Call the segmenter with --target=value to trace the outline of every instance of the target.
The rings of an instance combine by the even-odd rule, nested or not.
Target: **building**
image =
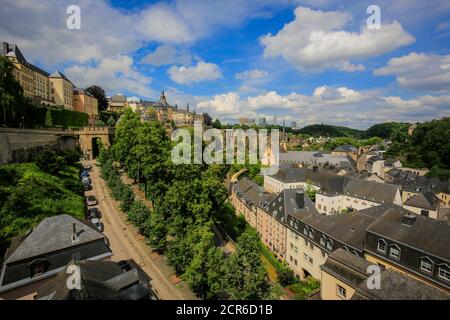
[[[289,168],[287,169],[280,169],[275,175],[269,176],[264,176],[264,188],[269,192],[280,192],[281,190],[295,188],[305,188],[309,187],[313,188],[317,191],[315,202],[316,208],[320,213],[329,215],[347,211],[361,210],[383,204],[393,204],[402,205],[400,187],[395,185],[370,181],[361,179],[338,175],[329,170],[312,169],[302,168]]]
[[[404,208],[417,214],[436,219],[438,218],[439,200],[433,193],[429,192],[424,192],[413,196],[404,202],[403,206]]]
[[[257,227],[257,209],[260,204],[269,202],[273,197],[272,195],[264,191],[264,189],[249,179],[245,177],[235,182],[231,187],[231,193],[230,198],[231,202],[235,209],[238,214],[242,214],[250,225],[251,226],[256,229]]]
[[[267,125],[266,118],[264,117],[262,117],[258,119],[258,125],[263,127]]]
[[[369,289],[367,284],[369,274],[366,270],[373,265],[363,258],[354,255],[343,249],[337,249],[329,255],[326,261],[321,267],[321,281],[320,298],[323,300],[449,300],[450,296],[447,292],[435,288],[424,283],[392,269],[382,269],[380,275],[380,288]]]
[[[304,215],[294,214],[290,214],[287,220],[287,245],[286,260],[296,275],[303,279],[311,276],[317,279],[321,280],[321,265],[325,263],[329,254],[335,250],[342,248],[359,257],[364,257],[364,244],[366,228],[376,220],[384,211],[380,208],[376,207],[357,212],[353,212],[339,215],[327,216],[312,213]]]
[[[301,216],[305,214],[309,214],[318,215],[318,214],[314,207],[314,203],[310,200],[307,194],[306,195],[302,189],[286,189],[282,191],[270,202],[261,204],[258,208],[257,230],[260,235],[261,239],[266,246],[275,253],[276,257],[280,260],[284,261],[286,257],[286,241],[287,237],[286,232],[286,225],[289,214],[296,214]]]
[[[116,262],[87,260],[80,261],[72,260],[68,264],[59,274],[51,279],[38,290],[36,300],[157,300],[156,296],[152,290],[149,282],[150,280],[140,267],[132,260]],[[80,270],[80,288],[68,289],[67,282],[72,274],[69,269],[75,266]]]
[[[74,85],[65,75],[58,71],[56,71],[49,76],[50,88],[50,98],[56,105],[65,107],[63,109],[73,110],[73,95]]]
[[[324,168],[354,168],[354,161],[350,157],[341,155],[335,155],[328,153],[312,151],[292,151],[282,152],[280,151],[279,155],[278,164],[274,154],[272,153],[270,148],[266,148],[266,150],[261,160],[261,164],[269,166],[269,165],[286,164],[297,165],[301,167],[312,167],[316,166]]]
[[[357,211],[384,204],[391,204],[402,205],[400,187],[396,185],[369,181],[348,177],[334,177],[319,189],[316,195],[316,207],[319,212],[326,214],[334,214],[347,211]]]
[[[355,161],[357,160],[358,156],[358,148],[355,147],[351,145],[343,145],[336,147],[332,152],[333,155],[336,155],[349,156]]]
[[[441,221],[418,215],[397,206],[385,206],[383,214],[373,223],[367,229],[364,247],[368,261],[388,269],[393,269],[448,292],[450,288],[450,225],[446,221]]]
[[[16,80],[19,82],[23,89],[24,95],[40,104],[49,105],[54,105],[55,103],[52,99],[51,95],[50,74],[43,70],[28,62],[20,50],[17,45],[3,42],[0,54],[8,58],[13,63],[14,67],[13,73]]]
[[[88,92],[83,89],[79,88],[75,88],[73,92],[73,110],[75,111],[87,113],[89,117],[89,124],[94,125],[99,118],[98,106],[98,102],[96,98],[95,98]]]
[[[49,217],[41,221],[34,229],[23,236],[15,238],[6,252],[0,276],[0,299],[33,299],[38,289],[52,277],[61,272],[72,259],[81,260],[109,260],[112,253],[105,241],[105,237],[92,223],[65,214],[57,216]]]
[[[123,112],[124,108],[128,107],[127,97],[124,95],[120,93],[117,94],[113,96],[108,99],[109,101],[107,110],[113,112]]]

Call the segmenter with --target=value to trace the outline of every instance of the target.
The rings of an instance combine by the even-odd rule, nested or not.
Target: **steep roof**
[[[104,235],[99,232],[94,225],[66,214],[46,218],[39,223],[34,230],[30,232],[27,236],[15,242],[15,246],[7,251],[5,258],[5,263],[10,263],[19,261],[52,252],[97,240],[104,239]],[[73,228],[73,224],[75,224],[78,236],[78,241],[72,242],[71,236]]]
[[[300,218],[308,214],[319,215],[318,211],[315,209],[315,205],[308,196],[303,190],[299,188],[300,189],[285,189],[278,194],[274,199],[265,206],[262,207],[264,211],[273,217],[273,218],[284,225],[287,221],[287,216],[292,215],[298,218]],[[303,206],[301,206],[297,200],[298,196],[303,198]]]
[[[341,242],[359,250],[363,250],[366,231],[367,227],[371,225],[376,219],[385,212],[378,206],[359,211],[332,215],[316,215],[310,214],[303,217],[302,221],[321,232],[324,233]]]
[[[439,203],[438,199],[433,193],[429,192],[423,192],[425,193],[420,193],[407,200],[404,204],[408,206],[432,210],[436,210]]]
[[[370,181],[347,177],[344,178],[343,194],[380,203],[393,203],[398,190],[399,190],[399,186],[395,185]]]
[[[342,145],[337,147],[332,151],[343,152],[354,152],[358,151],[358,149],[352,145]]]
[[[411,215],[411,212],[398,206],[391,205],[384,207],[385,212],[373,223],[367,228],[367,231],[415,248],[444,259],[445,260],[450,260],[450,252],[449,248],[450,238],[450,226],[447,222],[418,215],[414,215],[416,220],[410,225],[403,225],[402,218],[407,214]]]
[[[325,272],[330,274],[354,288],[356,291],[354,295],[351,299],[354,300],[364,299],[375,300],[446,300],[450,299],[450,295],[442,290],[436,288],[392,269],[382,269],[380,276],[381,288],[374,290],[368,289],[366,281],[368,277],[367,269],[372,263],[360,257],[354,255],[341,248],[329,254],[328,258],[321,268]]]
[[[265,201],[267,202],[273,199],[273,195],[272,195],[267,192],[260,186],[248,178],[244,177],[236,182],[233,187],[235,191],[240,198],[244,199],[247,204],[251,206],[259,206],[260,203]]]
[[[85,299],[106,300],[132,300],[148,298],[151,293],[149,286],[149,279],[137,266],[134,262],[129,261],[133,268],[128,271],[124,271],[116,262],[108,261],[94,261],[90,260],[82,261],[72,261],[66,266],[75,265],[80,268],[81,286],[79,290],[73,289],[69,289],[66,284],[68,278],[71,274],[64,270],[38,289],[37,300],[66,300],[70,299],[79,300]]]

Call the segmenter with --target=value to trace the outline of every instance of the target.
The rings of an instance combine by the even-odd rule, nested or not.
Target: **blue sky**
[[[165,90],[171,103],[184,107],[188,103],[199,112],[206,112],[226,122],[235,122],[240,116],[284,119],[297,122],[299,126],[315,123],[327,123],[362,128],[384,121],[423,121],[450,115],[450,3],[446,1],[337,1],[333,0],[299,1],[280,0],[218,1],[187,0],[181,1],[135,1],[113,0],[49,1],[3,0],[0,15],[0,38],[18,45],[28,60],[51,72],[56,69],[62,71],[79,87],[99,84],[111,95],[118,93],[146,99],[157,99],[161,90]],[[72,4],[79,5],[81,12],[81,30],[68,30],[65,25],[67,17],[66,8]],[[381,15],[381,28],[376,30],[366,29],[367,7],[371,4],[379,5]]]

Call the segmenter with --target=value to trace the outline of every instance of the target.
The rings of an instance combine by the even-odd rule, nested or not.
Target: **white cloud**
[[[382,25],[381,29],[370,30],[363,26],[360,32],[350,32],[344,30],[345,25],[351,20],[351,16],[345,12],[335,11],[318,11],[305,7],[296,7],[295,12],[295,19],[283,27],[276,35],[268,34],[260,38],[260,42],[264,47],[264,58],[281,56],[296,67],[300,69],[315,70],[330,68],[351,72],[365,69],[362,65],[354,65],[350,61],[354,59],[361,59],[380,55],[389,52],[413,42],[414,38],[403,29],[400,23],[395,21],[389,24]]]
[[[450,111],[447,106],[450,102],[450,95],[433,96],[429,95],[420,96],[410,99],[404,99],[394,96],[383,97],[379,92],[369,91],[358,91],[344,87],[337,88],[322,86],[316,88],[310,96],[294,92],[286,95],[282,95],[272,91],[253,96],[243,97],[234,92],[217,95],[207,100],[201,101],[197,105],[201,112],[207,112],[213,116],[227,121],[234,122],[240,117],[245,116],[254,118],[265,117],[269,120],[275,116],[279,119],[296,120],[300,126],[317,123],[327,123],[348,126],[358,128],[366,128],[373,124],[388,121],[406,121],[417,122],[450,115]]]
[[[267,77],[268,73],[267,71],[258,69],[254,69],[250,70],[246,70],[242,72],[238,73],[236,73],[235,78],[238,80],[253,80],[262,79],[266,77]]]
[[[158,66],[170,64],[181,64],[186,65],[191,63],[191,57],[190,53],[177,51],[175,47],[171,45],[161,45],[154,51],[150,53],[140,60],[141,64],[142,63]]]
[[[223,77],[220,69],[217,64],[211,63],[207,63],[203,61],[198,61],[196,66],[173,66],[169,68],[168,73],[171,79],[176,82],[180,84],[189,84],[195,82],[199,82],[209,80],[215,80]]]
[[[450,91],[450,55],[437,55],[413,52],[409,54],[401,57],[390,59],[387,65],[374,71],[374,75],[395,75],[398,83],[404,87],[422,90],[441,91]]]
[[[81,66],[75,65],[65,69],[65,73],[77,86],[86,87],[95,84],[99,85],[106,90],[110,95],[125,90],[135,93],[144,97],[151,97],[155,95],[155,92],[149,87],[151,83],[152,79],[139,73],[133,66],[133,58],[126,56],[120,55],[114,58],[108,58],[102,59],[99,63],[94,66]]]

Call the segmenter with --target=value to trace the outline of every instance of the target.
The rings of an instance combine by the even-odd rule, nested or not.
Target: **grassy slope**
[[[67,166],[55,176],[42,172],[35,164],[29,163],[23,164],[11,164],[0,166],[0,246],[5,246],[12,238],[25,232],[34,226],[46,217],[66,213],[80,218],[84,217],[84,208],[83,197],[79,194],[66,188],[68,184],[76,185],[79,181],[79,168]]]

